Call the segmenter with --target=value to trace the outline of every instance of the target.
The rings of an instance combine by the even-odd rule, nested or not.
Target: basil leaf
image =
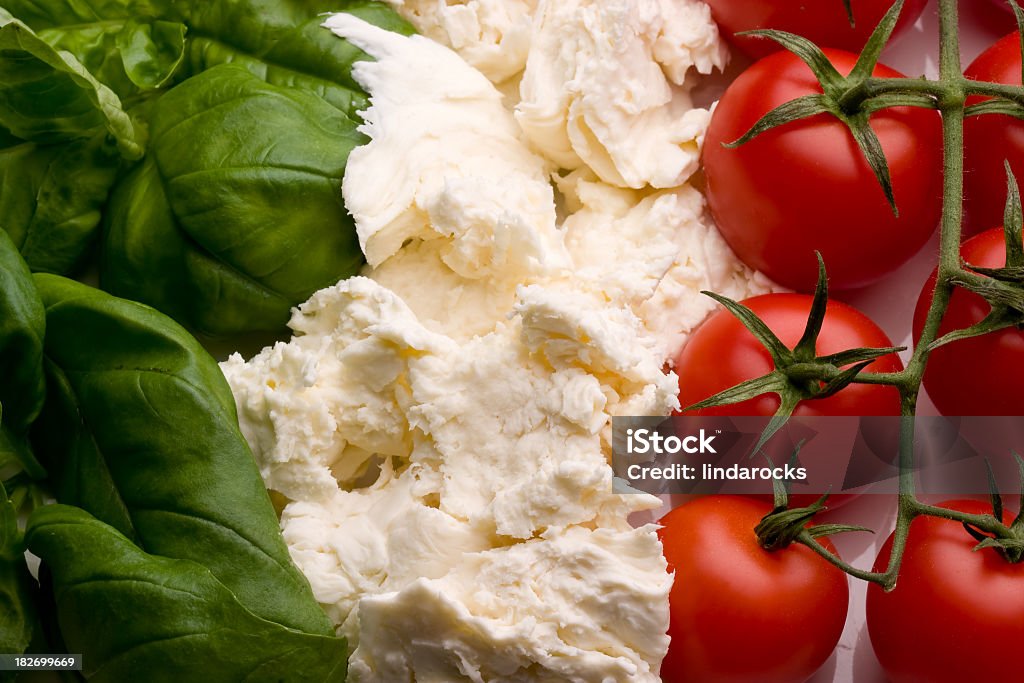
[[[4,0],[3,7],[11,14],[36,31],[64,27],[90,28],[102,26],[139,16],[152,17],[182,21],[186,18],[187,4],[181,0],[44,0]]]
[[[187,67],[189,73],[199,73],[219,64],[232,63],[243,66],[256,76],[271,84],[315,93],[325,101],[355,119],[356,113],[369,107],[366,95],[350,75],[353,62],[369,58],[361,50],[321,28],[324,12],[345,11],[387,30],[409,35],[415,29],[385,4],[366,0],[293,0],[281,2],[276,0],[224,0],[217,2],[194,0],[190,14],[190,39],[188,44]]]
[[[119,183],[111,199],[101,266],[101,282],[106,290],[150,304],[199,331],[214,335],[284,328],[291,310],[315,291],[356,273],[364,261],[354,227],[341,199],[341,183],[349,152],[365,140],[352,120],[314,95],[267,84],[240,66],[222,65],[195,76],[163,95],[152,107],[150,157]]]
[[[144,90],[157,88],[167,83],[183,61],[184,56],[186,28],[184,24],[157,20],[149,21],[130,19],[117,36],[116,43],[127,75],[133,84]]]
[[[143,305],[123,300],[76,282],[51,275],[34,276],[46,310],[48,400],[33,430],[33,445],[49,471],[58,501],[79,506],[112,526],[146,551],[169,558],[190,560],[206,567],[253,615],[308,633],[332,634],[331,624],[315,601],[308,583],[292,562],[280,533],[276,515],[247,445],[238,428],[234,400],[215,360],[182,328],[167,317]]]
[[[7,21],[0,29],[0,125],[14,136],[26,141],[48,144],[89,137],[98,130],[104,130],[115,139],[123,156],[129,159],[141,158],[143,146],[139,134],[115,93],[97,80],[71,53],[58,51],[37,36],[21,21]]]
[[[7,9],[37,33],[41,39],[57,49],[70,52],[99,80],[123,98],[163,85],[169,80],[181,63],[184,55],[185,33],[183,2],[148,2],[140,0],[53,0],[43,3],[32,0],[6,0]]]
[[[12,237],[32,271],[68,273],[76,269],[98,236],[102,208],[117,177],[120,161],[116,148],[102,131],[92,136],[57,145],[42,145],[26,142],[0,149],[0,226]]]
[[[26,565],[24,551],[24,541],[17,523],[17,512],[0,483],[0,652],[8,654],[21,654],[27,650],[35,632],[37,622],[34,603],[34,582]],[[0,673],[0,681],[4,675]]]
[[[28,267],[22,259],[7,233],[0,229],[0,404],[3,410],[0,422],[16,434],[24,434],[41,410],[45,397],[45,382],[43,372],[43,342],[45,334],[45,312]]]
[[[208,683],[307,681],[335,683],[345,680],[347,649],[344,639],[293,630],[261,618],[246,609],[214,575],[196,562],[163,558],[144,552],[121,534],[79,509],[55,504],[34,512],[27,531],[28,547],[43,560],[52,573],[61,633],[71,651],[82,652],[86,678],[96,683],[138,680],[141,671],[151,683],[203,680]]]

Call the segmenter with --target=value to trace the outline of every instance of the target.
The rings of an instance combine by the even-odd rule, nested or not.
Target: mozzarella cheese
[[[372,142],[351,152],[342,192],[347,208],[355,219],[359,240],[370,266],[379,270],[379,277],[437,329],[461,337],[488,332],[499,313],[510,310],[517,285],[569,265],[556,226],[554,195],[545,161],[522,144],[518,127],[493,85],[452,51],[419,35],[408,38],[369,26],[346,15],[336,15],[326,24],[346,34],[350,41],[378,58],[354,65],[352,74],[359,82],[372,84],[373,105],[360,128]],[[419,294],[426,282],[443,296],[436,298]]]
[[[626,344],[639,321],[624,309],[592,310],[580,321],[564,299],[540,287],[523,295],[521,316],[463,344],[426,329],[396,295],[369,278],[356,277],[314,295],[291,319],[296,338],[265,350],[247,364],[236,356],[223,365],[237,399],[243,431],[253,447],[268,485],[291,499],[282,516],[282,527],[294,559],[310,581],[316,596],[356,646],[351,663],[354,678],[361,681],[426,680],[653,680],[666,647],[668,575],[652,525],[633,530],[625,519],[630,512],[658,505],[656,497],[614,494],[601,433],[621,392],[644,395],[639,408],[661,413],[674,404],[673,377],[662,374],[650,356]],[[575,339],[551,339],[536,320],[554,321],[567,312],[562,330]],[[371,486],[359,486],[369,468],[379,469]],[[559,347],[559,353],[530,350],[547,342]],[[584,341],[584,334],[595,334],[596,346]]]
[[[576,170],[556,169],[553,148],[529,140],[491,82],[454,52],[424,37],[399,37],[341,13],[324,23],[376,59],[356,64],[352,75],[372,95],[363,130],[372,140],[351,154],[342,191],[369,263],[364,274],[318,292],[296,310],[289,324],[295,335],[246,361],[235,355],[222,365],[238,404],[240,423],[268,486],[288,499],[280,521],[290,552],[328,613],[354,647],[349,666],[355,681],[656,681],[667,644],[669,576],[653,525],[634,528],[626,518],[661,504],[652,495],[615,493],[608,458],[613,415],[659,415],[677,408],[676,377],[663,368],[710,307],[697,292],[705,287],[743,298],[766,285],[737,263],[705,218],[700,193],[681,183],[661,189],[611,184],[585,160]],[[672,52],[664,45],[655,50],[669,74]]]
[[[524,69],[531,40],[532,14],[536,7],[536,0],[386,0],[412,23],[420,33],[439,43],[452,48],[469,64],[493,81],[499,83],[519,74]]]
[[[710,119],[709,111],[693,107],[687,93],[689,72],[707,73],[724,65],[726,54],[707,5],[697,0],[541,0],[537,11],[532,44],[520,90],[521,100],[516,109],[517,119],[532,143],[559,167],[571,170],[587,166],[608,184],[631,188],[679,186],[696,170],[703,133]]]

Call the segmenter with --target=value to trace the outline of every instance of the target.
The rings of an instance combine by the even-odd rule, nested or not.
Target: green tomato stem
[[[962,75],[948,82],[927,80],[923,78],[887,78],[871,77],[858,87],[850,90],[844,99],[855,100],[862,100],[884,94],[895,93],[913,93],[930,95],[940,102],[951,95],[951,85],[955,85],[962,89],[965,95],[974,95],[984,97],[996,97],[1020,104],[1024,104],[1024,90],[1019,86],[966,79]]]
[[[857,383],[893,385],[900,391],[902,416],[899,443],[899,481],[898,512],[888,564],[884,572],[869,572],[849,565],[821,544],[806,530],[795,539],[851,576],[880,585],[887,591],[895,588],[908,540],[911,523],[918,516],[926,515],[968,524],[997,538],[1013,538],[1014,533],[992,515],[974,515],[925,504],[917,499],[914,469],[915,419],[918,399],[932,343],[937,339],[941,322],[948,307],[956,279],[966,283],[983,277],[962,268],[959,250],[962,232],[963,180],[964,161],[963,148],[965,108],[968,95],[984,95],[1001,98],[1024,104],[1024,88],[971,81],[963,77],[959,49],[958,0],[940,0],[940,80],[869,78],[858,88],[857,97],[866,98],[890,92],[921,93],[933,96],[942,116],[944,155],[943,207],[940,232],[940,256],[935,290],[922,332],[905,370],[897,373],[862,373],[855,379]]]
[[[948,307],[953,288],[951,279],[960,268],[959,248],[962,230],[963,183],[963,136],[966,95],[959,50],[958,0],[940,0],[940,83],[945,87],[939,98],[943,129],[943,155],[944,173],[943,203],[940,234],[940,257],[936,287],[920,338],[898,385],[901,395],[901,421],[899,455],[899,496],[898,513],[888,565],[879,583],[886,590],[892,590],[896,584],[906,547],[912,520],[924,511],[917,500],[914,471],[915,419],[917,403],[929,354],[929,346],[937,337],[942,319]]]

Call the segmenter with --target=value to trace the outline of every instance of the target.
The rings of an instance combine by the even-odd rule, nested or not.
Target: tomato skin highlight
[[[761,548],[752,529],[771,509],[771,505],[744,497],[708,496],[691,501],[669,512],[661,521],[663,528],[659,530],[669,568],[676,573],[670,597],[670,648],[661,670],[665,683],[804,683],[827,660],[839,640],[847,617],[849,589],[846,575],[800,544],[771,553]]]
[[[721,233],[740,260],[790,289],[812,292],[817,280],[816,250],[822,252],[833,289],[851,289],[878,281],[914,255],[936,229],[941,211],[941,178],[942,160],[941,119],[936,111],[897,107],[878,112],[870,119],[888,161],[900,218],[895,217],[875,176],[846,126],[829,114],[821,114],[772,129],[736,149],[722,146],[738,139],[766,113],[785,102],[822,90],[808,67],[794,55],[782,51],[757,62],[729,86],[714,112],[703,150],[708,203]],[[852,70],[856,55],[828,49],[825,53],[841,74]],[[873,73],[880,77],[900,77],[899,73],[880,64]]]
[[[930,354],[924,377],[924,387],[940,413],[947,416],[975,415],[1008,416],[1024,416],[1024,329],[1010,328],[979,337],[954,342],[936,349]],[[982,320],[991,310],[989,304],[979,295],[959,288],[954,291],[939,331],[939,336],[958,329],[964,329]],[[1005,265],[1005,236],[1002,228],[994,228],[970,239],[961,246],[961,255],[968,264],[983,267],[1001,267]],[[936,272],[932,272],[919,297],[913,320],[913,339],[920,339],[936,283]]]
[[[723,309],[714,313],[690,337],[677,360],[675,368],[679,376],[680,404],[685,408],[744,381],[765,375],[775,368],[769,352],[733,315]],[[793,413],[797,416],[900,415],[899,391],[892,386],[852,384],[829,398],[801,402]],[[828,354],[859,347],[892,347],[892,343],[882,330],[861,312],[836,300],[829,300],[817,346],[818,354]],[[742,302],[760,317],[784,344],[792,349],[801,338],[811,306],[812,297],[804,294],[774,293],[754,297]],[[687,415],[772,416],[779,407],[779,397],[774,394],[766,394],[740,403],[677,413]],[[874,360],[865,372],[897,372],[903,369],[902,362],[894,353]]]
[[[1002,681],[1021,680],[1016,655],[1024,638],[1024,565],[1011,565],[992,548],[974,552],[977,542],[956,522],[921,516],[913,521],[898,583],[893,592],[885,593],[877,584],[869,587],[867,599],[867,625],[873,648],[891,683],[965,683],[971,681]],[[992,505],[976,501],[945,502],[941,506],[976,514],[992,514]],[[876,560],[875,571],[885,570],[894,540],[891,535]],[[1004,523],[1013,519],[1007,512]]]
[[[970,236],[1002,224],[1006,197],[1006,175],[1003,160],[1008,160],[1019,183],[1024,181],[1024,122],[1004,114],[966,117],[964,124],[964,236]],[[1015,32],[999,40],[975,59],[965,72],[966,77],[972,80],[1021,86],[1022,66],[1019,35]],[[969,98],[968,104],[976,104],[986,98]]]
[[[855,26],[851,27],[848,16],[842,2],[794,0],[706,0],[721,31],[728,41],[750,57],[759,58],[783,49],[772,40],[735,36],[736,33],[757,29],[778,29],[806,37],[819,46],[843,49],[859,53],[884,15],[894,5],[894,0],[853,0]],[[894,32],[894,37],[903,33],[919,18],[928,0],[907,0]]]

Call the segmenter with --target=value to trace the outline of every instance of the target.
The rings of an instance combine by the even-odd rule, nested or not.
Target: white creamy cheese
[[[694,108],[687,94],[687,75],[692,68],[703,74],[723,66],[727,55],[706,4],[698,0],[540,0],[526,69],[520,88],[521,101],[516,108],[517,118],[533,145],[564,170],[589,167],[604,181],[617,186],[670,188],[682,184],[697,168],[699,149],[710,115],[706,110]]]
[[[673,404],[672,379],[628,343],[619,312],[586,327],[598,340],[594,348],[580,340],[570,343],[576,350],[555,357],[531,352],[517,319],[463,344],[426,330],[397,296],[370,279],[356,277],[314,295],[291,319],[296,338],[267,349],[247,364],[236,356],[223,365],[237,399],[243,432],[254,447],[268,485],[293,500],[284,510],[281,524],[294,559],[310,580],[316,595],[357,646],[350,662],[356,680],[513,680],[652,681],[666,646],[668,576],[652,526],[632,530],[626,515],[658,505],[656,497],[614,495],[601,435],[618,391],[634,384],[648,388],[649,408],[660,413]],[[355,486],[372,453],[385,458],[381,474],[372,487]],[[582,575],[572,567],[580,562],[590,570]]]
[[[360,242],[370,267],[380,268],[380,279],[406,299],[420,317],[433,322],[436,329],[462,337],[485,333],[493,326],[496,312],[510,312],[516,285],[569,265],[556,225],[555,201],[545,161],[522,144],[519,128],[493,85],[452,51],[419,35],[409,38],[379,29],[342,13],[329,19],[325,24],[378,59],[355,64],[352,74],[360,83],[372,84],[373,104],[360,128],[372,141],[350,153],[343,189],[346,206],[355,219]],[[447,302],[417,295],[427,280],[444,282]],[[385,263],[410,241],[416,245],[391,264]]]
[[[472,66],[497,84],[519,74],[525,66],[529,48],[533,12],[536,6],[536,0],[386,0],[414,25],[419,32],[437,42],[452,48]]]
[[[609,186],[594,179],[590,171],[578,171],[558,179],[558,185],[571,212],[563,225],[567,247],[574,264],[572,287],[598,289],[608,300],[625,302],[646,327],[633,344],[654,343],[661,357],[673,361],[688,336],[717,305],[701,291],[712,291],[739,300],[769,291],[776,286],[761,274],[752,272],[738,260],[705,214],[704,196],[687,184],[671,190],[641,192]]]
[[[630,189],[611,184],[584,158],[576,171],[554,173],[555,149],[535,139],[532,149],[493,85],[455,53],[425,38],[389,34],[349,15],[334,15],[324,24],[376,58],[356,65],[354,76],[372,96],[364,130],[372,140],[349,157],[343,192],[369,263],[364,277],[355,277],[316,293],[292,315],[293,340],[267,348],[248,362],[235,355],[222,365],[238,404],[241,428],[253,449],[268,487],[288,498],[281,520],[285,540],[318,599],[354,647],[350,663],[353,681],[503,681],[654,682],[667,649],[669,576],[653,526],[631,527],[626,517],[660,505],[654,496],[614,494],[609,460],[611,416],[666,414],[677,407],[676,376],[663,369],[711,306],[697,292],[706,287],[740,298],[763,290],[767,284],[739,265],[705,219],[700,194],[679,182],[666,190]],[[619,0],[600,4],[644,9],[644,26],[661,25],[639,38],[669,76],[678,80],[699,54],[692,39],[689,58],[659,39],[704,29],[670,4]],[[579,33],[589,14],[579,10],[560,19]]]

